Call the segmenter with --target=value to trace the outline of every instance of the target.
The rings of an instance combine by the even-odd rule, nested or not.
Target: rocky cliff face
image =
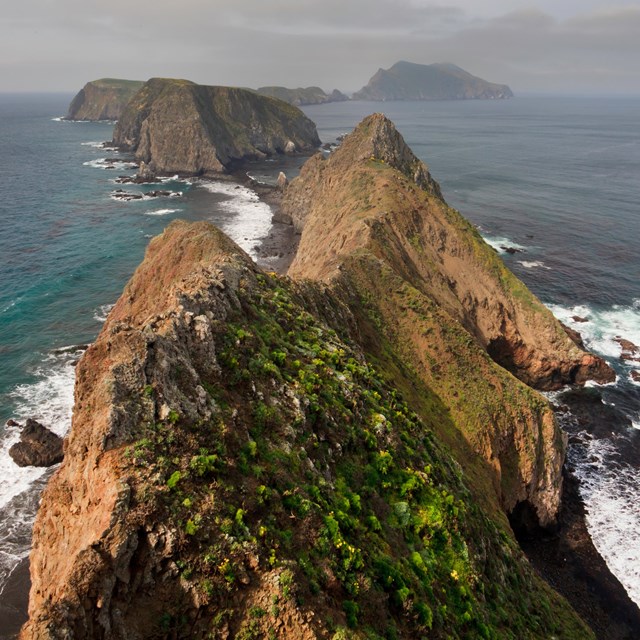
[[[614,374],[602,360],[578,348],[547,309],[509,271],[471,225],[445,203],[426,166],[415,157],[389,120],[379,114],[366,118],[328,159],[316,155],[286,190],[282,209],[302,232],[299,249],[288,273],[293,277],[320,280],[345,293],[352,308],[368,310],[361,322],[374,324],[389,343],[394,357],[400,356],[428,387],[435,390],[453,415],[466,444],[488,461],[501,503],[508,513],[525,504],[543,525],[553,524],[559,503],[564,446],[562,436],[545,401],[506,372],[506,368],[529,385],[547,389],[592,378],[607,381]],[[455,447],[455,434],[440,434]],[[377,357],[389,359],[381,347]]]
[[[102,79],[88,82],[81,91],[75,96],[70,105],[66,120],[84,120],[88,121],[115,120],[119,119],[122,112],[129,101],[143,85],[143,81],[136,81],[116,79]]]
[[[295,107],[244,89],[204,86],[181,80],[151,79],[133,98],[121,116],[114,130],[114,143],[122,148],[134,151],[137,159],[145,164],[150,173],[178,173],[196,175],[228,171],[244,160],[260,158],[279,153],[292,153],[316,148],[320,143],[314,123]]]
[[[458,212],[447,206],[427,167],[414,155],[390,121],[380,113],[365,119],[328,160],[316,156],[304,166],[299,177],[287,188],[282,208],[302,235],[300,246],[289,273],[296,277],[309,277],[330,281],[338,275],[341,262],[359,248],[366,248],[385,261],[462,325],[497,362],[531,386],[546,390],[589,379],[605,382],[613,380],[613,371],[600,359],[579,348],[552,315],[519,280],[508,271],[495,251],[484,242],[477,232]]]
[[[452,64],[439,64],[424,65],[401,61],[386,70],[380,69],[372,77],[367,85],[353,95],[354,100],[384,101],[389,100],[442,100],[465,99],[501,99],[514,97],[508,85],[491,83],[475,76]]]
[[[356,250],[344,265],[345,277],[331,283],[294,280],[260,272],[246,255],[211,224],[174,222],[150,244],[147,255],[78,367],[74,416],[64,462],[45,491],[34,530],[30,619],[20,638],[275,638],[454,637],[588,638],[592,636],[565,602],[541,582],[523,559],[490,495],[483,497],[492,473],[483,462],[466,475],[439,443],[439,434],[460,431],[453,413],[453,367],[489,373],[494,393],[526,430],[530,415],[537,414],[540,431],[552,441],[555,433],[545,403],[491,363],[462,328],[438,317],[443,312],[369,250]],[[413,315],[401,318],[400,332],[411,324],[424,345],[440,340],[442,351],[458,346],[443,362],[442,385],[428,386],[418,367],[399,350],[382,303],[394,306],[397,295]],[[547,448],[535,433],[520,440],[522,448]],[[466,377],[454,392],[463,403]],[[361,297],[364,308],[346,306]],[[512,436],[491,432],[490,439]]]

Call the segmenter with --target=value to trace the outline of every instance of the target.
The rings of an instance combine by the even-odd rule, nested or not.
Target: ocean
[[[562,423],[571,436],[568,461],[581,483],[588,526],[595,545],[635,602],[640,602],[640,386],[631,376],[640,363],[622,359],[619,337],[640,344],[640,98],[606,98],[525,96],[511,100],[416,103],[336,103],[303,108],[317,124],[321,140],[331,142],[373,111],[385,111],[440,184],[446,200],[472,221],[509,266],[563,322],[580,331],[589,349],[605,357],[619,374],[615,384],[585,389],[583,400],[596,406],[595,421],[587,422],[576,412],[564,412]],[[99,330],[109,310],[142,257],[148,241],[175,218],[212,220],[253,256],[271,232],[271,210],[251,189],[227,180],[185,181],[171,176],[158,185],[117,184],[115,178],[134,172],[128,158],[102,144],[112,138],[112,123],[72,123],[61,120],[72,95],[0,95],[0,358],[0,423],[33,417],[62,435],[69,429],[73,400],[74,363]],[[17,468],[7,450],[18,438],[18,429],[0,426],[0,637],[25,615],[10,585],[13,572],[24,571],[38,495],[50,471]],[[292,178],[300,162],[266,163],[248,169],[259,180],[272,181],[282,167]],[[559,405],[576,400],[557,393],[550,398]],[[147,195],[155,189],[166,193],[155,198]]]

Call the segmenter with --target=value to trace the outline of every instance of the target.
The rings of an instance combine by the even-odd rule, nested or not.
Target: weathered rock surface
[[[502,261],[463,217],[444,202],[439,188],[426,167],[410,150],[391,122],[380,113],[365,119],[327,160],[319,154],[304,165],[299,177],[288,186],[282,205],[283,215],[289,215],[295,227],[303,232],[297,256],[289,272],[294,276],[330,280],[336,276],[340,263],[360,247],[367,247],[378,257],[386,261],[460,323],[495,360],[529,385],[546,390],[592,379],[610,383],[616,376],[604,361],[580,349],[573,343],[553,316],[504,265]]]
[[[639,347],[629,340],[621,337],[617,336],[613,339],[621,346],[621,353],[620,358],[623,360],[640,362],[640,347]]]
[[[81,91],[75,96],[70,105],[66,119],[71,120],[95,121],[106,120],[117,120],[125,107],[134,94],[143,86],[144,81],[137,81],[105,78],[87,83]]]
[[[437,100],[470,99],[501,99],[513,97],[513,93],[507,85],[491,83],[475,76],[452,64],[438,64],[424,65],[401,61],[386,70],[380,69],[374,74],[367,85],[353,95],[353,100],[371,100],[376,101],[399,100]]]
[[[426,166],[413,155],[389,120],[379,114],[366,118],[327,160],[319,155],[310,160],[286,190],[281,209],[303,233],[289,276],[319,280],[344,291],[359,292],[348,301],[355,308],[368,301],[388,340],[430,387],[439,390],[467,441],[494,469],[494,483],[507,512],[524,502],[532,505],[541,524],[552,525],[559,505],[564,447],[563,438],[546,403],[491,362],[486,355],[530,385],[547,390],[591,378],[607,380],[614,375],[605,362],[577,347],[548,310],[504,266],[501,260],[462,216],[446,205]],[[506,394],[514,403],[504,403]]]
[[[20,441],[12,446],[9,450],[9,454],[17,465],[23,467],[29,466],[46,467],[56,464],[62,461],[64,455],[63,450],[63,439],[41,424],[32,419],[27,419],[26,423],[21,432]],[[15,421],[10,421],[13,426],[19,426]]]
[[[506,628],[528,631],[523,637],[591,638],[590,633],[566,603],[539,581],[516,547],[503,514],[496,509],[487,464],[476,465],[477,476],[465,476],[437,441],[439,432],[454,431],[452,416],[438,395],[397,358],[382,374],[368,363],[366,354],[371,342],[374,356],[389,340],[344,303],[359,290],[356,270],[333,291],[321,282],[296,282],[258,271],[246,254],[210,224],[174,222],[149,245],[147,255],[78,366],[74,414],[65,461],[46,489],[35,525],[31,569],[30,620],[21,633],[21,639],[274,637],[314,639],[348,634],[347,626],[402,638],[495,635]],[[543,429],[553,439],[554,427],[546,404],[504,372],[497,394],[504,403],[516,403],[509,393],[525,393]],[[386,288],[390,283],[369,268],[386,269],[379,259],[364,256],[364,275]],[[472,343],[460,349],[461,368],[468,353],[476,354],[469,364],[474,374],[479,348]],[[522,448],[537,447],[535,438],[522,440]],[[497,367],[484,355],[487,371]]]
[[[505,514],[530,514],[534,524],[553,528],[559,508],[565,443],[547,401],[489,357],[496,339],[515,344],[512,367],[520,377],[541,386],[597,374],[599,362],[574,344],[559,325],[459,214],[445,205],[436,182],[386,118],[377,114],[366,119],[326,161],[314,156],[285,190],[283,206],[303,235],[289,278],[261,272],[241,249],[210,224],[174,222],[149,245],[146,256],[78,366],[73,420],[64,462],[45,491],[34,528],[29,616],[21,639],[262,637],[314,639],[373,633],[401,638],[454,637],[592,638],[571,608],[532,571],[515,543]]]
[[[198,85],[188,81],[156,78],[148,81],[129,103],[115,127],[113,142],[122,149],[133,151],[138,161],[145,163],[146,171],[156,175],[177,173],[197,175],[224,172],[249,159],[263,158],[274,154],[306,151],[316,148],[320,143],[315,126],[300,110],[281,101],[259,95],[252,91],[228,87],[217,87]]]
[[[348,97],[335,88],[330,94],[325,93],[321,88],[316,86],[292,89],[280,86],[265,86],[257,89],[257,93],[266,96],[279,99],[295,106],[299,106],[321,104],[332,102],[339,102],[348,100]]]

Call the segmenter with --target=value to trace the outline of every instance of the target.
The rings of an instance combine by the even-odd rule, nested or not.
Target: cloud
[[[87,80],[103,76],[146,78],[159,75],[189,78],[199,82],[253,86],[280,84],[291,86],[319,85],[326,89],[358,90],[379,67],[387,67],[401,59],[422,63],[450,61],[492,81],[509,83],[514,90],[591,90],[640,91],[636,60],[640,59],[640,8],[637,4],[575,13],[563,18],[539,7],[553,5],[545,0],[498,0],[482,3],[460,0],[455,7],[432,0],[221,0],[183,0],[178,4],[160,0],[110,0],[104,3],[90,3],[85,0],[30,0],[6,5],[0,26],[0,87],[4,89],[76,89]],[[580,8],[598,5],[598,0],[580,0]],[[504,6],[519,7],[517,11],[503,12]],[[567,0],[565,9],[577,3]]]

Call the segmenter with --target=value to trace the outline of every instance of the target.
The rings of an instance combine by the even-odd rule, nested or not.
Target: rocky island
[[[364,87],[353,95],[354,100],[386,101],[391,100],[447,100],[470,99],[503,99],[513,97],[513,93],[507,85],[488,82],[469,73],[454,64],[442,63],[426,65],[400,61],[388,69],[379,69]]]
[[[528,385],[549,389],[568,382],[610,378],[606,364],[576,346],[553,317],[507,269],[469,223],[445,203],[436,182],[383,115],[367,117],[327,160],[316,155],[284,191],[283,211],[301,232],[300,247],[287,277],[261,271],[239,247],[210,224],[174,222],[154,241],[99,335],[78,364],[73,423],[63,463],[45,490],[34,529],[29,618],[20,638],[417,638],[593,638],[592,634],[569,605],[532,570],[515,541],[510,525],[554,528],[559,510],[565,442],[546,400]]]
[[[134,152],[137,160],[143,164],[142,172],[154,174],[169,173],[199,175],[229,171],[248,159],[264,158],[273,154],[307,151],[317,148],[320,143],[315,125],[297,108],[282,101],[259,95],[249,90],[230,87],[200,85],[184,80],[154,78],[148,81],[131,99],[114,128],[113,143],[122,149]]]
[[[66,119],[84,121],[117,120],[120,116],[124,108],[132,97],[144,85],[142,81],[105,78],[88,82],[78,93],[71,102]]]
[[[291,89],[279,86],[266,86],[256,89],[259,94],[279,99],[296,106],[300,106],[318,104],[322,104],[332,102],[341,102],[346,101],[350,98],[335,88],[330,94],[325,93],[320,87],[313,86],[311,87]]]

